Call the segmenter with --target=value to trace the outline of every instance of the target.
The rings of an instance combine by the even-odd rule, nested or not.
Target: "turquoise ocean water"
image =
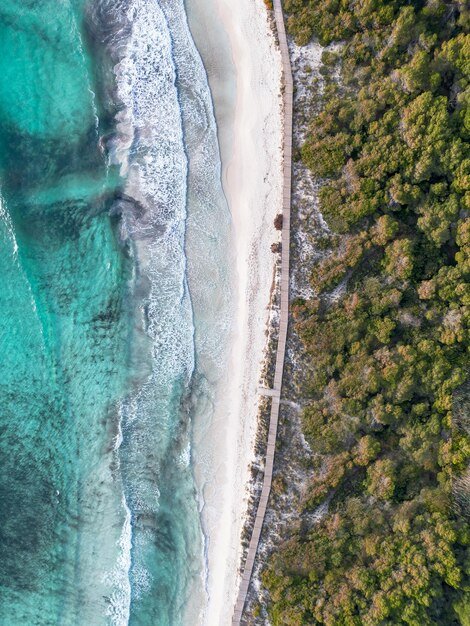
[[[181,0],[5,0],[0,5],[0,416],[0,625],[176,625],[190,623],[184,613],[191,595],[204,585],[204,545],[192,469],[191,432],[195,419],[210,420],[210,404],[227,330],[225,315],[230,297],[226,255],[230,219],[220,185],[220,164],[213,111],[205,73],[189,32]]]

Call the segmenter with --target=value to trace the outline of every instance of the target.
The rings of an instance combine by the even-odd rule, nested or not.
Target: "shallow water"
[[[182,0],[96,0],[71,2],[4,0],[0,9],[0,263],[3,282],[0,298],[1,375],[0,380],[0,535],[0,625],[92,624],[178,625],[184,623],[189,595],[203,599],[204,549],[191,461],[191,432],[193,421],[207,421],[229,328],[230,278],[226,260],[230,218],[220,184],[220,163],[211,100],[203,67],[189,34]]]
[[[111,531],[104,542],[100,564],[91,558],[95,542],[94,536],[106,514],[118,520],[120,499],[100,482],[110,476],[108,448],[115,434],[117,400],[126,385],[126,328],[128,324],[125,302],[130,267],[117,240],[108,209],[119,180],[108,167],[98,147],[99,128],[93,88],[79,25],[80,7],[51,1],[31,4],[8,1],[0,8],[0,111],[2,230],[0,316],[2,350],[1,371],[1,556],[1,622],[5,624],[36,624],[76,623],[83,607],[101,602],[100,573],[114,551]],[[92,535],[89,528],[94,515],[98,518]],[[86,581],[97,579],[95,588]]]

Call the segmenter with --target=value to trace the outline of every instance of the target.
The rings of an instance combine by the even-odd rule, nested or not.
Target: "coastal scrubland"
[[[470,625],[469,566],[469,494],[470,418],[468,410],[470,291],[470,12],[464,2],[436,0],[413,2],[374,0],[285,0],[289,31],[301,46],[316,37],[323,46],[339,41],[340,45],[323,53],[324,88],[305,140],[295,153],[321,182],[320,207],[329,229],[320,242],[324,255],[309,268],[314,297],[294,300],[292,309],[295,331],[302,340],[302,358],[308,365],[301,381],[303,399],[302,427],[311,452],[308,470],[309,482],[298,519],[324,509],[311,524],[298,524],[272,554],[261,579],[269,594],[269,615],[273,625]]]

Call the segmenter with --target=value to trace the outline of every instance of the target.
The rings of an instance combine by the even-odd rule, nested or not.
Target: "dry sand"
[[[234,324],[226,376],[217,394],[214,420],[203,436],[195,438],[195,470],[203,502],[202,518],[206,544],[207,570],[205,607],[200,622],[208,626],[230,625],[237,591],[241,550],[240,535],[247,505],[248,467],[253,458],[258,406],[258,384],[265,345],[274,262],[270,247],[279,237],[273,226],[274,216],[282,210],[282,118],[280,88],[281,78],[281,58],[272,34],[263,0],[186,0],[190,28],[208,74],[217,122],[222,161],[222,180],[232,217],[232,247],[234,263]]]

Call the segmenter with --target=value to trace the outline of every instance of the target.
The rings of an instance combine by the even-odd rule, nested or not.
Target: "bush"
[[[274,220],[274,226],[276,230],[282,230],[283,222],[283,215],[281,214],[277,214]]]
[[[452,424],[453,393],[467,380],[470,343],[470,146],[470,34],[470,13],[464,2],[436,0],[414,4],[403,0],[285,0],[289,30],[302,45],[315,34],[323,44],[342,39],[342,49],[334,55],[323,53],[324,62],[341,68],[340,82],[327,70],[320,112],[312,119],[300,156],[320,183],[319,205],[331,231],[321,242],[322,257],[309,268],[315,297],[295,300],[292,307],[296,330],[302,340],[304,368],[301,374],[309,401],[302,414],[302,428],[314,455],[316,469],[310,476],[302,506],[305,515],[327,500],[329,509],[315,526],[293,527],[284,544],[278,547],[264,570],[263,581],[270,594],[269,614],[273,625],[309,624],[375,626],[382,624],[468,624],[469,580],[466,559],[470,537],[468,518],[468,467],[470,452],[469,432]]]

